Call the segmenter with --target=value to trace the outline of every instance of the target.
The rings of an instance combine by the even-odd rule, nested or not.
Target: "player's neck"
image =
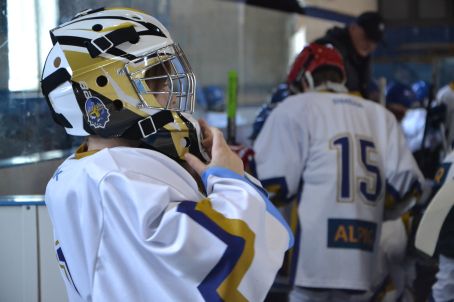
[[[87,151],[98,150],[105,148],[110,148],[122,146],[132,147],[136,147],[140,145],[140,141],[136,140],[130,140],[122,138],[104,138],[97,136],[89,136],[87,140]]]

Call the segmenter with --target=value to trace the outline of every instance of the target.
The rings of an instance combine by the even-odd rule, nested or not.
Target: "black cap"
[[[367,37],[371,40],[377,42],[381,42],[383,39],[384,31],[385,27],[383,19],[379,13],[375,12],[365,12],[357,17],[356,22],[359,26],[363,28]]]

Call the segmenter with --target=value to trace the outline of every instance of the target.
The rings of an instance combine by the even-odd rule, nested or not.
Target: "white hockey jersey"
[[[395,219],[410,206],[410,202],[401,202],[410,192],[419,187],[423,177],[406,145],[401,129],[393,115],[380,105],[351,95],[338,93],[309,92],[292,96],[283,101],[269,116],[254,145],[257,174],[265,187],[280,198],[289,199],[297,194],[299,202],[298,209],[299,227],[297,231],[294,252],[297,256],[295,285],[308,287],[370,290],[372,286],[382,221],[385,213]],[[384,213],[385,203],[385,192],[388,206],[391,211]]]
[[[79,159],[74,156],[69,157],[57,170],[47,186],[45,200],[53,224],[57,255],[70,301],[135,301],[262,301],[268,291],[282,262],[285,251],[292,245],[293,238],[289,229],[276,209],[268,200],[262,188],[248,179],[224,168],[209,168],[203,176],[207,197],[201,194],[193,177],[176,162],[157,152],[139,148],[117,147],[105,149]]]
[[[446,105],[446,117],[444,122],[446,129],[446,137],[449,148],[451,150],[453,149],[454,141],[454,119],[452,118],[454,115],[454,81],[444,86],[437,92],[436,97],[436,103],[442,103]]]
[[[434,301],[454,301],[454,213],[454,209],[451,209],[447,216],[438,239],[439,262],[438,264],[439,270],[436,275],[436,281],[433,285],[432,290],[432,296]],[[454,151],[447,155],[438,170],[435,176],[435,190],[439,190],[446,183],[454,179]]]

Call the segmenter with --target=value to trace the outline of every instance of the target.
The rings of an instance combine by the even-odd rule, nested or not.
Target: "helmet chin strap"
[[[311,73],[307,71],[304,74],[307,86],[307,87],[306,91],[329,91],[339,93],[347,93],[348,91],[345,85],[345,80],[341,83],[331,82],[332,81],[327,81],[315,87],[314,86],[314,81]]]
[[[310,72],[308,71],[307,70],[304,74],[305,79],[308,87],[307,90],[313,90],[314,88],[314,83],[313,78]]]
[[[210,157],[202,145],[203,137],[203,133],[199,123],[191,114],[189,114],[182,112],[181,115],[188,120],[189,124],[190,122],[194,128],[195,132],[190,138],[191,138],[191,146],[190,151],[192,152],[200,159],[205,162],[209,162],[210,161]]]
[[[152,128],[148,130],[149,135],[143,135],[141,139],[142,143],[142,147],[155,150],[179,162],[183,160],[183,154],[179,151],[179,147],[175,146],[175,143],[172,137],[172,130],[163,129],[166,124],[162,124],[163,122],[174,123],[175,121],[172,117],[172,121],[163,119],[165,116],[162,112],[172,113],[169,111],[164,110],[144,120],[148,123],[152,124],[152,127],[148,126],[143,128]],[[204,162],[209,162],[210,158],[202,145],[202,139],[203,141],[202,132],[199,123],[189,114],[181,112],[177,113],[180,119],[186,124],[187,130],[183,131],[188,133],[184,138],[187,144],[187,151],[194,155]],[[153,119],[154,117],[161,115],[161,123],[159,123],[159,119]],[[145,132],[141,129],[142,134]]]
[[[132,139],[143,139],[148,137],[156,133],[166,125],[175,121],[170,110],[162,110],[158,112],[145,118],[139,120],[135,123],[120,136],[122,137]]]

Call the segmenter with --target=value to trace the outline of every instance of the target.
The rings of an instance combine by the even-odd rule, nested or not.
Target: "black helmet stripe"
[[[44,96],[48,96],[49,93],[62,84],[67,81],[71,81],[71,76],[65,68],[59,68],[54,72],[41,80],[41,84],[42,92]]]
[[[76,46],[86,48],[91,42],[91,40],[86,38],[70,36],[55,36],[57,42],[63,45]],[[106,52],[107,53],[114,56],[119,56],[127,58],[128,60],[132,60],[136,59],[136,56],[127,53],[115,47],[113,47]]]
[[[86,44],[86,47],[92,57],[94,58],[101,54],[106,52],[110,49],[119,45],[125,42],[133,43],[137,43],[140,39],[139,35],[133,26],[129,26],[117,29],[110,32],[95,39],[91,40],[89,44]]]
[[[67,45],[74,46],[85,47],[85,43],[90,43],[91,40],[87,38],[70,36],[54,36],[56,41],[62,45]]]
[[[57,113],[53,108],[50,102],[49,97],[49,93],[56,88],[65,82],[71,80],[71,76],[65,68],[60,68],[45,78],[41,80],[42,92],[49,107],[50,108],[52,117],[56,123],[66,128],[71,128],[73,127],[63,114]]]
[[[118,20],[132,21],[140,24],[149,30],[143,31],[138,33],[144,33],[148,35],[152,35],[159,36],[167,38],[167,37],[156,25],[145,22],[143,22],[139,20],[133,19],[118,16],[104,16],[100,17],[93,17],[75,20],[64,25],[67,26],[71,24],[88,20],[99,20],[97,19],[103,20],[107,19]],[[59,27],[55,28],[58,29]]]

